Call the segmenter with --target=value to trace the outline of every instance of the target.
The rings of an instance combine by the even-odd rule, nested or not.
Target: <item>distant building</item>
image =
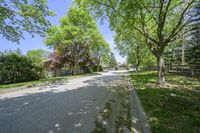
[[[123,62],[123,64],[119,64],[119,70],[126,70],[126,66]]]
[[[136,69],[135,65],[132,65],[131,63],[130,68],[131,71],[136,71]]]

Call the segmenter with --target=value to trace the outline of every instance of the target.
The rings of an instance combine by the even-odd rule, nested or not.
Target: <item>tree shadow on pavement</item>
[[[56,90],[57,84],[56,86],[52,86],[52,90],[45,92],[39,92],[31,94],[25,94],[21,96],[10,98],[0,98],[0,132],[13,132],[17,133],[38,132],[49,132],[47,131],[54,132],[76,132],[80,130],[82,132],[86,132],[93,129],[95,127],[94,122],[95,116],[98,111],[103,108],[105,103],[106,103],[110,96],[110,91],[106,87],[102,86],[108,83],[98,86],[92,83],[93,82],[89,80],[85,82],[89,83],[87,86],[76,88],[72,90],[68,90],[68,89],[60,91]],[[42,89],[47,89],[45,88],[39,88]]]
[[[107,75],[102,77],[100,76],[93,76],[93,78],[83,81],[86,84],[82,87],[79,87],[71,89],[64,87],[69,83],[60,83],[53,85],[40,87],[36,93],[29,93],[14,97],[0,97],[0,132],[31,133],[40,133],[47,132],[51,133],[62,132],[69,132],[71,133],[92,131],[95,127],[95,122],[96,114],[104,109],[105,106],[111,97],[112,93],[108,88],[112,85],[114,81],[120,79],[120,77],[113,75]],[[62,89],[60,91],[55,87],[59,87]],[[52,88],[47,91],[42,91],[49,88]]]

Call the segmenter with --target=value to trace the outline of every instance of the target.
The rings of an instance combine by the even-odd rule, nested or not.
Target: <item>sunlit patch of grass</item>
[[[141,101],[145,111],[148,119],[150,123],[151,129],[153,133],[175,133],[173,132],[180,133],[200,133],[200,78],[187,77],[178,75],[170,74],[166,74],[167,85],[162,88],[156,85],[156,72],[150,71],[152,72],[147,72],[131,73],[132,82]]]

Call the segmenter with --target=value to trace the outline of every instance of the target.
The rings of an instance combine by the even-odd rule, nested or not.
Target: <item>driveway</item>
[[[93,131],[97,125],[95,123],[96,118],[97,114],[103,110],[105,106],[108,101],[112,96],[111,87],[114,86],[117,80],[121,79],[121,75],[126,74],[123,72],[108,72],[106,73],[101,73],[100,75],[90,76],[69,80],[63,83],[53,85],[44,87],[29,88],[21,90],[0,94],[0,133],[85,133]]]

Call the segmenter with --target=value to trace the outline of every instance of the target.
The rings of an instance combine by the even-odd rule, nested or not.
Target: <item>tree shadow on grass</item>
[[[146,72],[139,74],[141,73],[131,75],[136,91],[141,101],[145,111],[148,119],[150,123],[152,132],[159,133],[167,133],[171,132],[182,133],[200,133],[200,83],[198,79],[174,75],[167,75],[168,81],[169,83],[178,85],[175,87],[162,88],[145,85],[150,81],[155,83],[156,74],[151,72],[150,73]]]

